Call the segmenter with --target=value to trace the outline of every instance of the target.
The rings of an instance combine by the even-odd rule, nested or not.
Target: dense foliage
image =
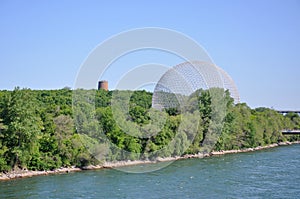
[[[13,91],[0,91],[0,171],[8,171],[12,169],[49,170],[74,165],[80,167],[90,164],[97,164],[101,161],[112,161],[124,159],[150,159],[156,157],[166,157],[193,153],[204,152],[208,142],[213,144],[214,150],[228,150],[261,146],[282,141],[299,139],[299,136],[282,136],[281,129],[300,129],[300,118],[298,114],[289,113],[284,116],[271,109],[265,108],[250,109],[245,103],[235,105],[227,92],[222,96],[225,100],[226,115],[218,119],[215,115],[218,111],[212,105],[211,92],[201,90],[196,92],[187,100],[194,105],[196,101],[197,106],[187,106],[183,112],[176,107],[166,108],[163,113],[151,108],[152,93],[144,91],[115,91],[93,90],[94,98],[90,99],[93,103],[84,103],[82,99],[72,98],[73,91],[66,88],[59,90],[34,90],[17,88]],[[89,98],[88,91],[82,90],[81,98]],[[217,129],[221,129],[220,135],[214,137],[213,132]],[[222,127],[218,126],[215,120],[222,120]],[[76,105],[72,111],[72,103]],[[191,133],[192,129],[196,129],[195,133]],[[126,104],[126,98],[131,99]],[[124,115],[122,108],[128,114]],[[196,113],[201,117],[196,117]]]

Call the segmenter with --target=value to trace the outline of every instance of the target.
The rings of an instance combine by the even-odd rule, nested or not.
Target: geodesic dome
[[[225,90],[229,90],[230,94],[230,96],[234,99],[234,103],[236,104],[240,102],[240,99],[237,87],[233,80],[229,75],[228,73],[227,73],[221,68],[217,66],[218,69],[220,73],[221,79],[222,77],[223,85]]]
[[[200,61],[191,61],[182,63],[171,68],[164,74],[156,85],[153,95],[152,100],[152,104],[153,108],[160,110],[164,108],[171,108],[181,106],[184,100],[184,96],[189,96],[196,91],[200,89],[206,90],[212,88],[220,88],[226,90],[228,89],[232,98],[233,98],[235,103],[239,103],[239,96],[237,88],[234,82],[230,76],[222,69],[214,64]]]

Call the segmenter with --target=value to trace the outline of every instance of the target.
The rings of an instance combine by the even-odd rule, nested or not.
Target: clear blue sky
[[[0,64],[1,70],[0,89],[12,89],[16,86],[38,89],[54,89],[73,86],[80,66],[91,51],[100,43],[111,36],[123,31],[135,28],[150,27],[159,27],[173,29],[183,33],[193,38],[206,49],[216,64],[229,73],[235,81],[240,92],[241,100],[253,107],[265,106],[277,109],[300,109],[300,0],[248,0],[204,1],[200,0],[176,1],[161,1],[157,0],[145,1],[64,1],[30,1],[0,0]],[[113,86],[114,79],[108,79]],[[124,61],[124,67],[131,68],[127,65]],[[118,71],[118,67],[113,70]]]

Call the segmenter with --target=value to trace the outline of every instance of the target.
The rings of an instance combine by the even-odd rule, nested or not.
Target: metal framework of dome
[[[239,96],[237,88],[234,82],[230,76],[222,69],[214,64],[200,61],[191,61],[182,63],[171,68],[164,74],[156,85],[153,95],[152,100],[152,104],[153,108],[158,109],[177,107],[181,105],[184,99],[184,96],[188,96],[200,89],[206,90],[212,88],[221,88],[225,90],[229,89],[230,95],[234,100],[234,104],[239,102]]]

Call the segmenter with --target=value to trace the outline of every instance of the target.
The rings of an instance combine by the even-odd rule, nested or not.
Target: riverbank
[[[80,168],[75,167],[63,168],[56,169],[52,171],[37,171],[21,170],[17,170],[6,173],[0,173],[0,181],[7,180],[37,176],[44,175],[62,174],[65,173],[76,172],[86,170],[94,170],[108,168],[113,168],[143,164],[151,164],[159,162],[175,161],[176,160],[194,158],[203,158],[213,156],[217,156],[236,153],[240,153],[249,152],[267,149],[282,146],[294,144],[300,144],[300,141],[296,141],[294,142],[282,142],[269,145],[265,146],[261,146],[253,148],[241,149],[236,150],[218,151],[213,151],[209,153],[189,154],[182,156],[178,157],[158,158],[154,161],[146,160],[126,161],[112,162],[107,162],[102,165],[95,165],[97,166],[91,165],[86,167]]]

